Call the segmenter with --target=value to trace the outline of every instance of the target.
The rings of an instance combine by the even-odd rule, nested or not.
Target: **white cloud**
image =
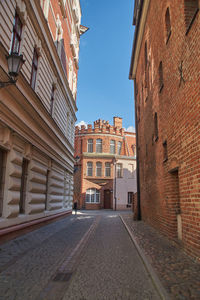
[[[81,125],[85,125],[87,129],[87,125],[89,125],[84,121],[83,120],[76,124],[76,127],[77,125],[80,129],[81,127]]]
[[[135,132],[135,128],[133,126],[129,126],[126,130],[125,128],[125,131],[132,132],[136,133]]]

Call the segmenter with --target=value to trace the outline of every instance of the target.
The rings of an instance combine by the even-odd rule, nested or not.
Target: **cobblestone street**
[[[32,299],[39,300],[64,299],[62,300],[73,299],[160,299],[159,294],[152,281],[151,277],[147,271],[126,229],[117,213],[110,211],[102,211],[98,212],[83,212],[47,225],[0,245],[0,299],[5,300],[27,300]]]

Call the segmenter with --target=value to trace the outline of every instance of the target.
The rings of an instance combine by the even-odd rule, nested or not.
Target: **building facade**
[[[6,55],[10,54],[23,55],[24,63],[15,85],[10,85],[0,89],[0,225],[1,233],[30,224],[45,220],[71,212],[73,195],[74,143],[74,132],[76,117],[76,92],[78,65],[79,41],[81,35],[88,29],[81,25],[81,10],[79,0],[49,0],[33,1],[15,0],[0,2],[1,23],[0,60],[1,61],[0,80],[4,82],[8,80],[8,70]]]
[[[108,121],[98,120],[94,122],[94,128],[91,124],[86,128],[83,124],[80,129],[77,125],[75,132],[75,155],[77,162],[75,169],[74,180],[74,199],[78,201],[78,207],[82,209],[131,209],[133,196],[136,191],[136,180],[135,133],[125,131],[122,127],[122,119],[118,117],[114,117],[114,125],[110,125]]]
[[[170,238],[180,242],[189,254],[196,257],[200,257],[200,120],[200,90],[199,86],[200,78],[200,15],[199,11],[200,5],[200,0],[151,1],[147,0],[141,1],[135,1],[134,17],[135,33],[130,71],[130,79],[134,79],[137,145],[138,173],[138,195],[139,217],[152,225]]]

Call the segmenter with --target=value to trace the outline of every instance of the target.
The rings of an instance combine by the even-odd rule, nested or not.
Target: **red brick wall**
[[[138,124],[138,137],[140,176],[140,184],[142,218],[164,233],[170,238],[177,239],[177,214],[181,214],[182,220],[182,242],[187,251],[194,256],[200,256],[200,136],[200,18],[200,12],[196,14],[190,27],[185,23],[184,0],[164,1],[155,0],[150,2],[138,63],[136,76],[137,92],[136,100]],[[167,41],[165,18],[167,7],[169,7],[171,26],[171,35]],[[162,60],[163,70],[163,86],[160,92],[159,81],[159,65]],[[157,111],[158,123],[158,140],[155,139],[155,130],[154,117]],[[163,143],[166,139],[168,160],[164,160],[164,148]],[[148,63],[145,70],[145,40],[147,44]],[[145,83],[145,72],[148,79]]]

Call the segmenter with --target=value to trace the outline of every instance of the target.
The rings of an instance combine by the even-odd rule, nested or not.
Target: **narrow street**
[[[0,299],[5,300],[26,300],[33,299],[37,300],[68,299],[161,299],[155,287],[150,276],[146,270],[142,261],[118,213],[112,211],[86,212],[79,212],[78,216],[73,215],[47,225],[9,241],[0,245]]]

